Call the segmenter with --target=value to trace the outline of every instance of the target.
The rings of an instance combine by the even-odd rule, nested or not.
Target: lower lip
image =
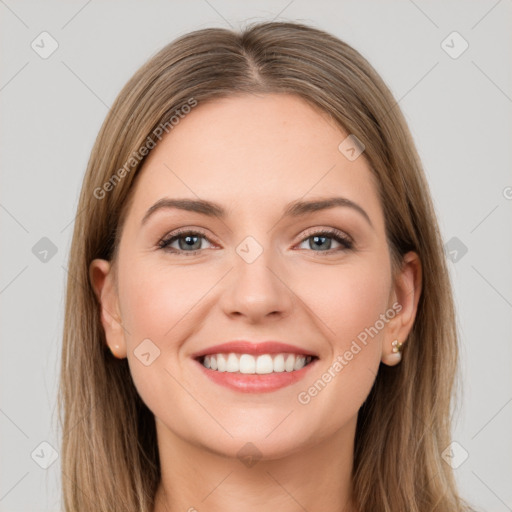
[[[235,372],[221,372],[206,368],[199,360],[194,360],[199,366],[206,376],[216,383],[242,393],[263,393],[275,391],[295,383],[302,379],[316,363],[319,359],[314,359],[302,369],[290,372],[277,372],[266,374],[243,374]]]

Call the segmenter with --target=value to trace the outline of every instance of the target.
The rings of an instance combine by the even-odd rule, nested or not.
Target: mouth
[[[244,341],[237,341],[209,347],[191,356],[202,374],[215,383],[242,393],[263,393],[277,390],[297,382],[306,375],[319,359],[318,355],[306,349],[287,344],[276,342],[251,343]]]

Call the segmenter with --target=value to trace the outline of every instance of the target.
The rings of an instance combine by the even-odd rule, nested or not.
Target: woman
[[[436,219],[422,168],[401,111],[381,78],[356,50],[325,32],[299,24],[271,22],[249,27],[240,34],[218,28],[191,32],[168,45],[142,67],[120,92],[99,133],[84,180],[71,249],[59,401],[63,414],[62,476],[65,508],[70,511],[296,511],[470,511],[457,492],[452,471],[441,455],[450,445],[450,409],[457,359],[457,343],[452,296]]]

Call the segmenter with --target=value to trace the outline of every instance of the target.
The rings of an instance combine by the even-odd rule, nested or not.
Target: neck
[[[161,470],[161,479],[156,494],[154,512],[240,512],[260,512],[263,505],[266,510],[278,510],[282,512],[295,512],[299,510],[321,510],[325,512],[354,512],[351,490],[351,479],[355,430],[355,418],[352,422],[317,444],[310,444],[285,457],[269,460],[265,458],[244,461],[209,451],[204,447],[195,445],[175,435],[160,421],[156,420]]]

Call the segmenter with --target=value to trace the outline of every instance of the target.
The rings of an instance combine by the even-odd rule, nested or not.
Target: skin
[[[242,95],[198,105],[152,150],[136,182],[134,198],[124,224],[117,261],[94,260],[90,267],[91,282],[102,305],[102,320],[108,345],[117,358],[127,357],[137,391],[155,416],[162,473],[154,512],[195,510],[260,512],[263,503],[266,510],[353,511],[350,480],[357,413],[370,391],[381,362],[391,365],[400,363],[390,344],[396,339],[403,343],[413,326],[421,287],[421,267],[416,253],[407,253],[400,273],[393,277],[382,209],[372,173],[363,155],[351,162],[337,148],[347,135],[327,117],[296,96],[271,94],[262,96]],[[317,353],[320,359],[307,378],[272,393],[243,394],[210,382],[195,365],[190,355],[208,346],[236,339],[255,341],[277,340],[305,347]],[[397,301],[402,308],[307,405],[299,403],[296,397],[320,378],[366,327],[372,326]],[[162,197],[215,200],[228,211],[225,220],[175,209],[159,209],[141,226],[146,211]],[[283,217],[284,206],[293,201],[335,196],[348,198],[366,210],[372,225],[352,207],[337,207],[306,214],[301,218]],[[158,242],[180,227],[202,230],[206,238],[197,238],[198,255],[177,254],[158,248]],[[326,228],[336,228],[353,239],[354,249],[348,249],[331,237],[316,244],[311,235]],[[235,250],[248,235],[254,238],[264,251],[250,265]],[[133,352],[148,337],[161,353],[148,367],[141,363]],[[249,468],[236,453],[250,441],[262,458]],[[187,250],[183,238],[172,243],[174,250]]]

